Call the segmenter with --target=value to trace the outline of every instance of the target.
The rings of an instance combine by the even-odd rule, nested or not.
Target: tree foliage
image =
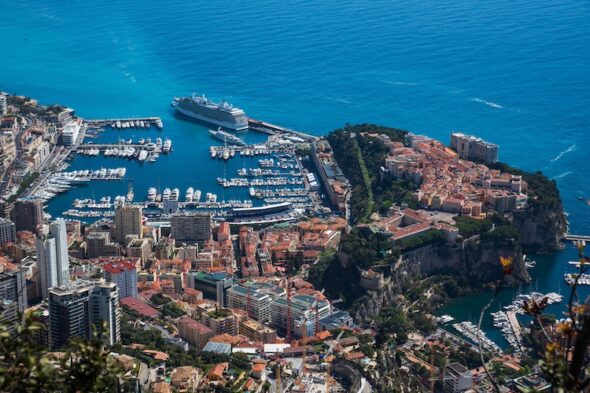
[[[7,392],[52,392],[56,391],[65,392],[117,392],[121,372],[110,357],[107,349],[103,344],[100,336],[96,335],[89,340],[73,340],[65,353],[61,354],[50,353],[47,348],[36,343],[35,337],[44,327],[35,321],[31,313],[26,313],[23,322],[14,327],[16,331],[13,335],[5,324],[0,324],[0,391]]]

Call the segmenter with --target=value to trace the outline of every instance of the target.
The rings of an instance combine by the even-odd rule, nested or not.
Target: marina
[[[161,154],[169,154],[172,148],[172,141],[168,138],[163,141],[158,137],[154,143],[148,138],[147,140],[141,139],[135,143],[131,140],[121,140],[115,144],[98,144],[90,143],[79,145],[76,151],[80,155],[95,156],[102,155],[106,157],[114,157],[132,159],[136,159],[140,161],[155,162]]]
[[[487,337],[485,333],[478,329],[476,325],[469,321],[454,323],[452,326],[456,331],[460,333],[471,341],[477,345],[481,342],[481,345],[484,350],[491,352],[502,354],[503,352],[499,346]]]
[[[501,330],[503,336],[516,353],[521,353],[522,343],[522,330],[516,317],[516,313],[513,311],[505,311],[499,310],[499,311],[491,313],[493,320],[493,325],[497,328]]]
[[[124,179],[127,169],[123,167],[108,169],[104,167],[96,170],[84,170],[65,172],[57,172],[50,175],[41,182],[29,196],[47,202],[59,194],[63,193],[75,186],[81,184],[94,180],[112,181]]]
[[[510,305],[503,307],[504,310],[514,312],[518,314],[524,314],[524,306],[525,302],[535,301],[537,303],[541,301],[545,298],[548,305],[556,304],[563,300],[563,296],[559,294],[554,292],[550,292],[546,294],[543,294],[539,292],[532,292],[529,294],[517,294]]]
[[[590,274],[587,274],[568,273],[564,274],[564,279],[569,286],[573,286],[577,278],[577,285],[586,286],[590,285]]]

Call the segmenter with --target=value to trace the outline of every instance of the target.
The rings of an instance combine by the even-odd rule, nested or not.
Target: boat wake
[[[347,99],[339,98],[335,98],[334,100],[338,102],[347,104],[351,104],[351,101],[345,100]]]
[[[333,101],[346,104],[351,104],[351,101],[347,100],[343,98],[325,97],[325,99],[332,101]]]
[[[498,109],[502,109],[503,107],[502,105],[492,102],[481,99],[482,98],[475,98],[471,100],[478,103],[481,103],[493,108]]]
[[[551,162],[553,162],[557,161],[563,157],[565,155],[575,150],[576,149],[576,145],[575,144],[570,146],[567,149],[561,152],[555,157],[552,160],[551,158]]]
[[[419,83],[405,82],[400,81],[396,81],[382,80],[382,82],[386,83],[386,84],[402,86],[415,86],[419,85]]]
[[[573,172],[571,171],[567,171],[565,172],[560,174],[552,178],[554,179],[554,180],[563,178],[571,174]]]

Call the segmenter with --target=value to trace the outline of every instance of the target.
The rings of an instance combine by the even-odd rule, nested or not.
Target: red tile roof
[[[132,297],[128,297],[120,300],[121,304],[142,315],[151,318],[155,318],[159,316],[159,311],[140,300],[136,298]]]
[[[112,262],[105,264],[102,268],[106,271],[112,274],[117,274],[126,271],[136,270],[136,265],[133,263],[129,261],[118,261],[116,262]]]

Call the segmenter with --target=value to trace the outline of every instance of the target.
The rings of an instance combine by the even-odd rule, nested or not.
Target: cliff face
[[[561,249],[563,246],[560,240],[567,231],[567,222],[562,209],[538,208],[515,212],[512,217],[512,225],[519,231],[522,248],[527,252],[532,252],[541,253],[555,251]]]
[[[511,275],[504,277],[503,286],[516,286],[521,283],[530,281],[530,277],[525,267],[520,246],[514,242],[506,242],[499,244],[487,241],[483,242],[476,240],[453,246],[427,246],[404,254],[401,260],[392,267],[391,276],[380,290],[368,292],[354,315],[356,323],[370,321],[378,315],[383,307],[400,303],[401,289],[405,284],[412,283],[414,278],[438,274],[467,277],[474,290],[495,282],[502,278],[502,269],[499,261],[501,256],[513,258],[513,270]],[[435,304],[436,299],[432,299]]]
[[[406,266],[412,266],[419,273],[425,275],[438,274],[466,275],[475,286],[481,286],[500,279],[502,275],[502,269],[499,262],[501,257],[513,257],[513,271],[511,277],[504,282],[508,285],[515,285],[520,282],[528,282],[530,278],[524,264],[521,248],[516,242],[506,242],[499,244],[491,242],[471,241],[453,247],[445,246],[434,246],[421,248],[405,254],[403,259],[407,261]]]

